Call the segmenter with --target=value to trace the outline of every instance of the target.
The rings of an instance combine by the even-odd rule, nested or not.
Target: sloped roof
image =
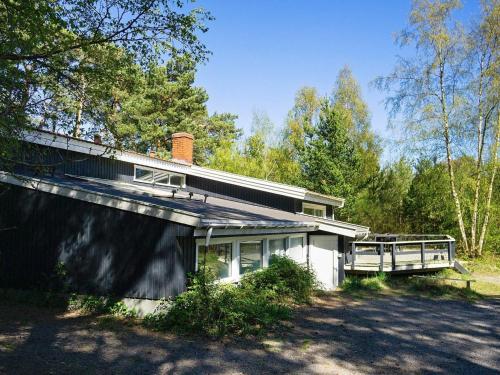
[[[187,192],[180,191],[172,197],[172,193],[164,190],[129,183],[91,178],[65,175],[37,177],[28,175],[14,175],[4,172],[0,172],[0,182],[8,183],[53,194],[64,196],[106,206],[173,221],[199,228],[217,227],[222,228],[286,228],[307,231],[311,231],[319,229],[341,234],[354,235],[359,232],[366,232],[369,228],[327,219],[319,219],[311,216],[293,213],[249,203],[242,202],[214,197],[208,197],[206,201],[204,196],[195,194],[190,197]]]
[[[265,180],[208,168],[195,165],[191,165],[171,160],[165,160],[148,156],[131,151],[120,150],[112,147],[95,143],[90,141],[41,130],[33,130],[24,134],[23,139],[28,142],[98,156],[107,158],[111,158],[149,167],[161,169],[204,178],[229,184],[241,186],[252,189],[290,197],[313,202],[341,207],[344,205],[344,199],[313,192],[300,187]]]

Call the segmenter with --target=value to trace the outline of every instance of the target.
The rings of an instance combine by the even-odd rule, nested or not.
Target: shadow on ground
[[[466,302],[423,299],[415,297],[395,297],[358,301],[335,297],[323,297],[315,306],[299,310],[290,331],[281,335],[275,335],[260,342],[256,340],[239,340],[224,342],[156,334],[134,327],[118,326],[114,327],[100,326],[94,317],[85,317],[44,309],[0,306],[0,374],[73,374],[77,373],[96,374],[121,373],[125,374],[260,373],[381,373],[498,374],[500,370],[500,300],[484,300],[472,305]]]

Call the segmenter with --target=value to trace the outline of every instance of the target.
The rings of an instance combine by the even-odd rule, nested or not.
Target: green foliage
[[[313,271],[302,265],[298,264],[289,258],[273,255],[270,261],[270,266],[258,272],[245,275],[241,281],[241,287],[250,291],[271,290],[276,293],[276,297],[282,300],[282,302],[292,301],[297,304],[310,303],[312,295],[317,286],[316,278]]]
[[[291,303],[304,303],[310,301],[315,283],[313,274],[305,268],[286,258],[277,257],[269,268],[246,275],[239,285],[220,283],[216,282],[214,274],[208,269],[195,275],[187,291],[178,296],[172,301],[168,301],[156,312],[145,317],[144,324],[148,327],[162,330],[171,329],[177,331],[189,333],[204,334],[211,336],[223,336],[229,334],[259,334],[278,325],[280,321],[291,318]]]
[[[439,277],[435,278],[409,278],[405,281],[408,283],[407,287],[410,291],[436,298],[455,298],[464,299],[472,302],[482,297],[481,295],[473,290],[470,290],[462,286],[451,285],[444,280],[440,280]]]
[[[186,108],[176,105],[174,110],[184,116],[184,122],[198,114],[199,110],[195,104],[204,106],[203,98],[192,98],[206,95],[202,89],[191,88],[195,93],[167,90],[171,87],[158,79],[151,79],[149,88],[156,83],[167,87],[148,90],[143,89],[146,72],[161,70],[161,65],[167,60],[166,70],[180,61],[174,56],[189,56],[189,61],[198,62],[205,60],[208,52],[198,36],[207,30],[204,23],[212,19],[209,13],[199,8],[187,10],[184,1],[168,0],[144,0],[103,2],[96,0],[43,0],[34,2],[0,2],[0,105],[0,156],[3,162],[12,160],[17,151],[17,142],[24,130],[34,126],[75,135],[100,132],[107,142],[114,142],[118,133],[117,122],[128,124],[139,117],[146,122],[142,125],[153,133],[151,116],[172,117],[165,106],[158,116],[157,106],[171,104],[164,101],[156,102],[162,94],[173,94],[186,101]],[[185,88],[190,78],[189,74],[174,77],[180,88]],[[135,103],[145,107],[131,109],[131,103],[126,101],[142,93],[142,97]],[[120,116],[125,109],[127,116]],[[183,120],[176,119],[176,125]],[[149,99],[155,100],[152,105]]]
[[[239,145],[230,139],[220,141],[218,146],[208,160],[207,166],[216,169],[222,170],[233,173],[289,184],[299,184],[300,167],[294,158],[293,151],[284,141],[274,136],[274,126],[268,117],[265,113],[255,113],[252,125],[252,134],[249,136]]]
[[[356,191],[354,180],[359,170],[360,162],[359,156],[355,151],[354,141],[349,135],[345,114],[337,111],[325,100],[322,105],[317,126],[314,133],[310,135],[310,140],[301,159],[303,165],[305,184],[310,190],[347,199],[347,211],[353,201]]]
[[[415,176],[405,199],[405,213],[406,221],[411,224],[412,231],[416,233],[445,233],[456,234],[456,231],[453,230],[455,226],[454,209],[448,189],[449,183],[445,166],[446,165],[433,163],[429,160],[423,159],[417,164]]]
[[[341,287],[343,292],[349,294],[356,296],[364,292],[375,292],[380,291],[386,288],[386,283],[388,280],[388,275],[382,272],[381,272],[374,276],[362,278],[357,276],[350,276],[345,279]]]
[[[384,168],[367,184],[366,188],[359,191],[357,198],[354,204],[353,217],[354,221],[369,226],[373,232],[378,233],[396,232],[403,233],[407,231],[414,231],[411,221],[407,220],[405,209],[405,202],[413,177],[413,173],[412,168],[406,160],[402,159],[401,160]]]
[[[86,295],[80,295],[72,294],[69,299],[68,304],[68,308],[71,310],[78,310],[92,314],[110,314],[118,317],[129,318],[133,318],[137,317],[137,312],[133,309],[128,308],[123,301],[116,298],[102,296]]]

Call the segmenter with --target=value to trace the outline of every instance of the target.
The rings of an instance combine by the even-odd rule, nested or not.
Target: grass
[[[342,285],[342,293],[356,297],[364,297],[371,294],[381,292],[388,288],[387,283],[388,275],[382,272],[370,277],[363,277],[353,276],[347,277]]]
[[[406,275],[389,275],[382,273],[367,277],[351,276],[347,278],[342,286],[341,294],[355,298],[367,298],[387,296],[400,296],[407,295],[424,296],[429,298],[452,299],[463,300],[473,302],[488,296],[488,294],[483,294],[483,289],[479,290],[475,284],[471,290],[466,288],[466,283],[459,281],[440,280],[440,278],[457,278],[465,280],[471,276],[461,275],[452,270],[446,270],[433,274],[428,278],[419,278]]]

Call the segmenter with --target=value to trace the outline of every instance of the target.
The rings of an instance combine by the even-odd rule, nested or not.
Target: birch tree
[[[378,86],[392,93],[386,102],[394,118],[403,119],[409,144],[420,144],[423,149],[446,161],[449,184],[449,192],[452,197],[463,249],[468,254],[481,255],[488,226],[491,198],[489,190],[493,188],[496,175],[498,151],[498,58],[499,0],[483,2],[481,20],[475,25],[466,27],[456,22],[453,17],[460,4],[458,0],[416,0],[413,4],[408,27],[399,37],[402,47],[414,47],[416,52],[409,58],[400,57],[393,73],[388,76],[377,79]],[[468,207],[458,188],[460,184],[456,176],[456,159],[465,154],[475,157],[475,163],[472,207]],[[487,185],[486,194],[483,184]]]

